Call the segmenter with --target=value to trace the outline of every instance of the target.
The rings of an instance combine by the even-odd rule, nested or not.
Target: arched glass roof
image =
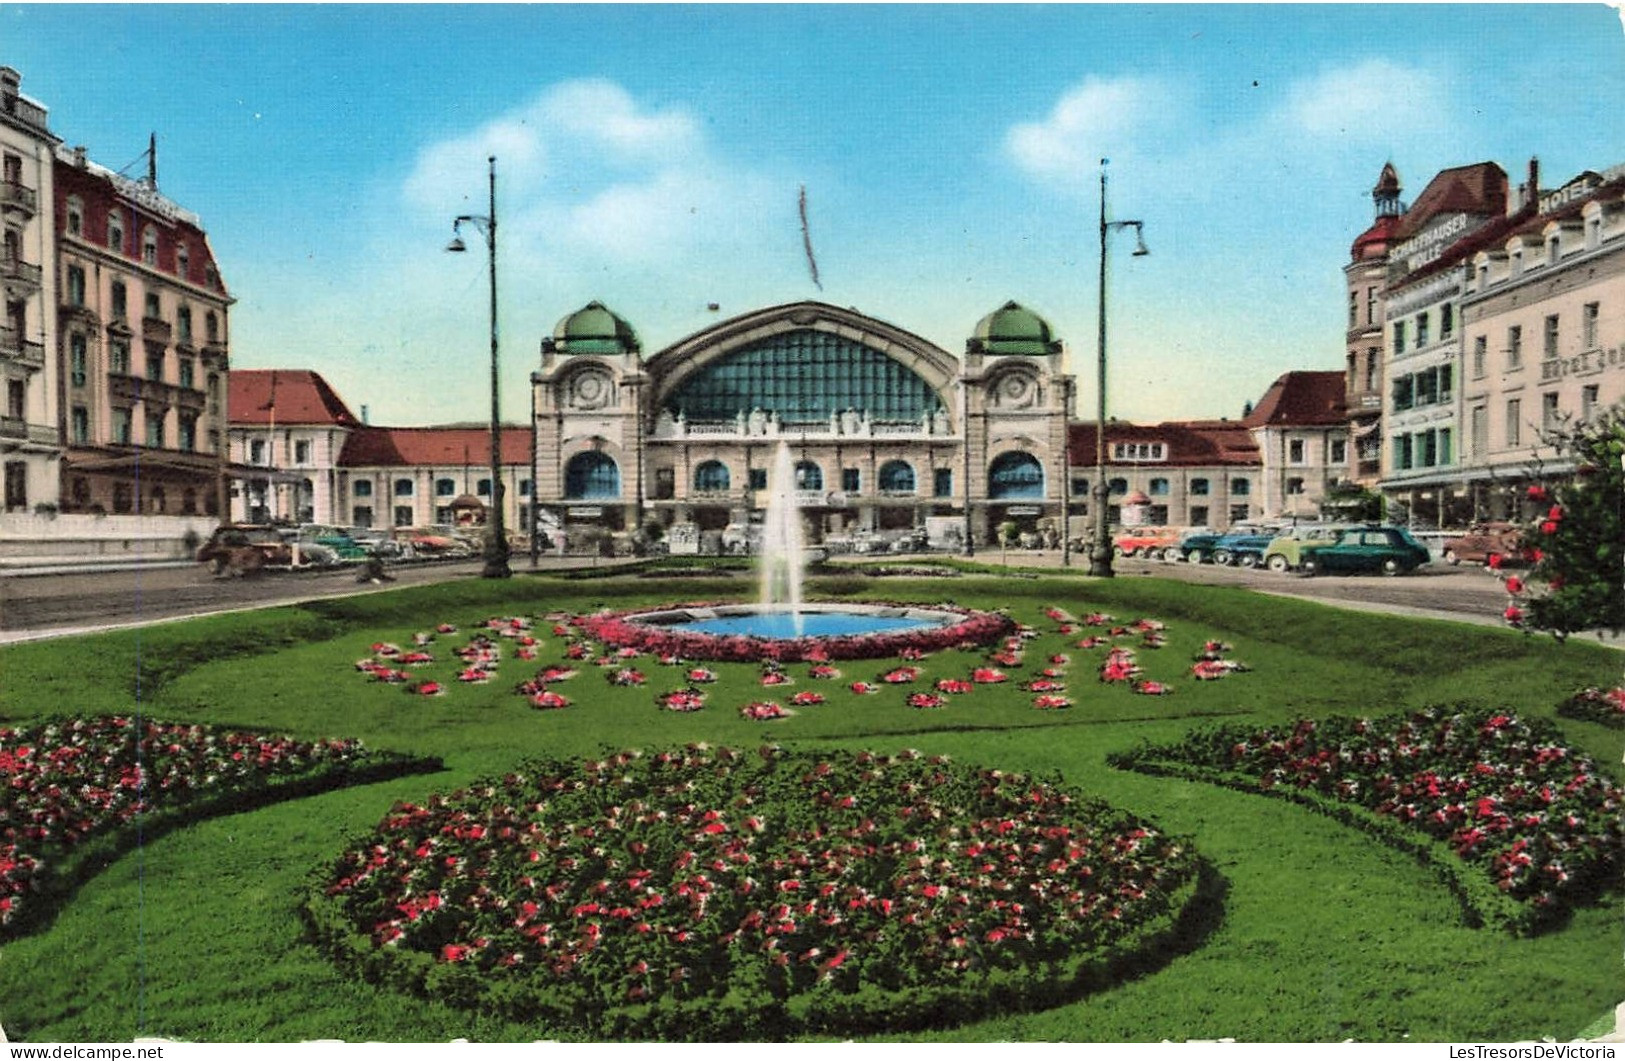
[[[916,421],[942,407],[942,400],[922,377],[888,355],[844,336],[813,328],[783,332],[731,352],[702,367],[669,395],[664,404],[690,421],[728,421],[757,409],[774,413],[780,422],[827,422],[832,415],[852,410],[879,421]]]

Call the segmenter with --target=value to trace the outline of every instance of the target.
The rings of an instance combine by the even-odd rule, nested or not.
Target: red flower
[[[1524,588],[1524,584],[1521,578],[1514,576],[1509,576],[1505,582],[1505,587],[1508,592],[1512,594],[1517,594],[1522,592]]]
[[[1547,500],[1549,495],[1545,487],[1538,484],[1531,484],[1527,490],[1527,496],[1529,500],[1537,502],[1543,502]]]

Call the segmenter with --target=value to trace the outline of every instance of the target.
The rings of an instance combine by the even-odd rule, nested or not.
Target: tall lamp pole
[[[1107,167],[1109,160],[1102,158],[1100,177],[1098,331],[1097,346],[1097,394],[1095,514],[1095,540],[1089,559],[1088,575],[1102,577],[1113,577],[1113,555],[1107,512],[1110,489],[1106,477],[1105,443],[1107,368],[1107,290],[1108,234],[1112,231],[1132,227],[1136,232],[1137,245],[1132,254],[1137,257],[1149,254],[1143,238],[1143,220],[1107,220]]]
[[[461,215],[454,219],[454,236],[446,250],[459,253],[466,251],[466,245],[460,235],[460,227],[466,221],[484,236],[488,248],[490,288],[490,372],[491,416],[490,465],[492,500],[492,515],[489,521],[482,578],[508,578],[512,573],[509,564],[510,552],[506,534],[504,504],[504,489],[501,479],[501,421],[499,395],[499,340],[497,306],[497,240],[495,156],[489,156],[489,206],[487,215]]]

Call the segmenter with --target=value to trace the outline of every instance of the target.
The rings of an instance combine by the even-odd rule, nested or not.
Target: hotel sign
[[[1558,190],[1541,197],[1539,209],[1542,214],[1550,213],[1574,201],[1584,198],[1602,184],[1600,175],[1588,172],[1576,178]]]

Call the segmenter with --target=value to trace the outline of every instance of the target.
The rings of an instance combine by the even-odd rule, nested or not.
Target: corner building
[[[573,533],[594,528],[623,532],[657,521],[678,540],[749,523],[765,507],[769,472],[781,442],[791,449],[797,494],[809,542],[864,532],[934,527],[943,541],[982,545],[1006,519],[1033,530],[1045,519],[1058,526],[1066,500],[1065,455],[1073,379],[1064,372],[1064,347],[1040,316],[1012,301],[980,319],[958,358],[914,333],[850,309],[809,301],[771,307],[722,321],[644,358],[635,329],[596,301],[563,319],[542,346],[541,369],[532,376],[536,417],[536,502],[540,518]]]

